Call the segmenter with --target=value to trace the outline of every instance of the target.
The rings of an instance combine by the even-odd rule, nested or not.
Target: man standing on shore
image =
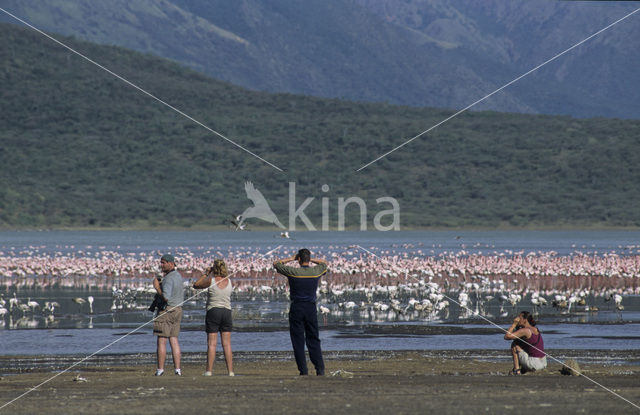
[[[289,282],[291,304],[289,313],[290,335],[296,361],[300,375],[308,375],[308,371],[304,348],[306,343],[310,359],[314,366],[318,376],[324,375],[325,366],[322,356],[317,317],[316,300],[316,293],[320,277],[326,273],[327,269],[326,261],[319,259],[312,258],[309,249],[300,249],[296,256],[275,261],[273,265],[277,272],[287,277]],[[300,267],[292,267],[284,264],[297,260]],[[309,263],[315,264],[312,268]]]
[[[184,300],[184,294],[183,279],[180,273],[176,270],[175,259],[171,254],[166,254],[161,257],[160,264],[161,269],[164,275],[162,279],[158,278],[154,278],[153,285],[159,295],[161,295],[167,302],[167,307],[163,310],[158,310],[157,318],[154,321],[154,333],[157,337],[157,367],[156,376],[161,376],[164,372],[164,367],[166,356],[166,343],[169,338],[176,375],[181,376],[181,352],[178,338],[182,316],[182,304]]]

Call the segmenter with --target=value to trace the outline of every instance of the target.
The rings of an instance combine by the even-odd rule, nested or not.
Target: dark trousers
[[[324,364],[322,356],[319,334],[317,315],[316,304],[311,302],[296,302],[291,304],[289,313],[290,333],[291,340],[298,369],[301,375],[307,375],[308,373],[304,347],[306,343],[310,359],[313,364],[318,375],[324,375]]]

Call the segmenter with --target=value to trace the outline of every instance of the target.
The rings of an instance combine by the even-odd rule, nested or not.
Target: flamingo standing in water
[[[9,301],[9,310],[10,312],[14,310],[13,309],[14,307],[18,307],[19,303],[19,299],[18,301],[15,291],[13,294],[13,296]]]
[[[622,313],[620,313],[624,310],[624,306],[620,303],[622,303],[622,296],[618,294],[615,294],[613,297],[615,303],[615,307],[620,319],[622,318]]]
[[[40,307],[39,303],[28,298],[27,305],[28,306],[31,308],[32,312],[35,312],[35,309]]]
[[[78,297],[76,297],[71,300],[78,305],[79,312],[80,312],[82,308],[82,304],[86,303],[86,301],[84,298]]]
[[[326,326],[327,322],[327,316],[330,312],[330,309],[327,307],[323,305],[320,305],[319,309],[323,319],[323,322]]]

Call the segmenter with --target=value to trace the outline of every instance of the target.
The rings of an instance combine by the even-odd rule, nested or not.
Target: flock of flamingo
[[[499,314],[504,317],[520,306],[530,308],[536,313],[543,307],[552,307],[562,313],[582,312],[595,313],[605,304],[620,313],[624,310],[623,299],[627,296],[640,294],[640,255],[611,253],[585,254],[578,252],[562,256],[554,252],[526,253],[509,251],[489,254],[471,253],[464,251],[431,254],[411,246],[403,246],[401,250],[331,246],[310,248],[328,260],[330,270],[323,278],[319,290],[320,314],[340,316],[358,313],[365,320],[400,320],[433,319],[448,315],[452,303],[458,308],[460,319],[479,314],[492,317],[487,304],[499,304]],[[38,313],[53,320],[59,305],[57,301],[39,302],[19,296],[22,288],[83,288],[111,291],[112,303],[109,312],[146,309],[154,291],[150,282],[158,272],[160,252],[122,253],[89,247],[70,253],[42,253],[38,247],[0,253],[0,290],[7,298],[0,296],[0,320],[7,316],[24,317]],[[174,249],[178,267],[183,275],[187,289],[188,305],[199,305],[204,298],[190,288],[190,282],[199,277],[217,256],[226,259],[234,283],[235,295],[250,301],[269,301],[287,298],[286,279],[278,276],[272,268],[273,257],[285,257],[295,254],[295,249],[281,248],[266,256],[250,247],[229,249],[225,253],[214,248],[195,254],[186,248]],[[73,298],[79,313],[93,313],[93,297]]]

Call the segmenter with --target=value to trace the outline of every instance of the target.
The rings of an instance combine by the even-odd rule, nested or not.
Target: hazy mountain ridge
[[[463,66],[467,62],[471,67],[490,58],[486,69],[478,71],[487,79],[499,83],[508,81],[542,63],[634,10],[634,5],[608,2],[509,1],[495,0],[479,1],[465,0],[446,2],[435,0],[415,0],[411,1],[391,0],[355,0],[360,4],[396,25],[405,26],[463,50]],[[576,115],[597,115],[637,117],[640,107],[637,96],[623,91],[627,85],[640,83],[640,76],[632,70],[639,60],[635,51],[640,44],[640,26],[634,23],[640,16],[634,15],[565,55],[510,88],[510,93],[526,102],[535,112],[552,113],[567,113],[566,105],[570,105]]]
[[[463,0],[452,2],[441,0],[346,0],[293,2],[282,0],[242,0],[231,2],[220,0],[151,0],[95,2],[88,0],[1,0],[2,6],[45,29],[101,43],[114,44],[176,60],[211,76],[253,89],[419,106],[462,108],[629,12],[634,6],[620,3],[492,0],[481,1]],[[536,112],[582,116],[640,117],[640,103],[633,91],[640,88],[639,58],[636,52],[640,31],[633,17],[527,78],[478,105],[476,109],[493,109],[510,112]],[[14,22],[5,14],[1,19]]]

